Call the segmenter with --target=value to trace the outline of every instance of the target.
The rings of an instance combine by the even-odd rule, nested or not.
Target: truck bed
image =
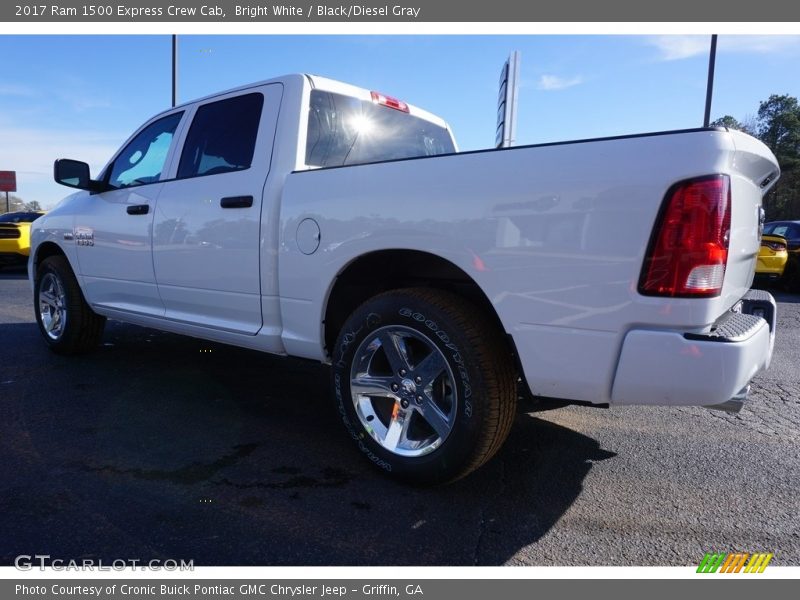
[[[611,400],[614,371],[626,333],[633,328],[670,329],[704,333],[749,290],[759,243],[759,213],[764,182],[775,178],[778,168],[765,146],[746,135],[722,129],[695,129],[678,131],[537,145],[297,172],[288,177],[283,198],[279,263],[281,303],[288,352],[324,359],[320,327],[333,273],[341,272],[354,257],[388,248],[415,250],[446,259],[477,282],[526,359],[522,365],[534,391],[542,395],[603,403]],[[709,174],[729,175],[733,200],[729,259],[722,293],[717,298],[695,299],[645,297],[636,291],[644,256],[666,192],[675,182]],[[309,218],[320,226],[320,248],[309,256],[297,249],[298,224]],[[320,321],[302,319],[311,304]]]

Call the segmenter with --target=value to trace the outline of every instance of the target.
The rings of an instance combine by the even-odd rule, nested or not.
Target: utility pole
[[[178,48],[177,41],[177,35],[173,33],[172,38],[172,107],[175,107],[177,103],[177,72],[178,66],[177,62],[178,60],[177,52]]]
[[[703,127],[708,127],[710,123],[710,118],[713,89],[717,40],[717,35],[713,34],[711,37],[711,41],[709,57],[707,88],[704,119]]]

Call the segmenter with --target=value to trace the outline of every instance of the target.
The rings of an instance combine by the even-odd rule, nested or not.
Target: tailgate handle
[[[232,196],[230,197],[226,197],[221,199],[220,204],[222,208],[245,208],[253,206],[253,196]]]
[[[128,215],[145,215],[149,213],[149,205],[145,204],[139,205],[129,205],[126,210]]]

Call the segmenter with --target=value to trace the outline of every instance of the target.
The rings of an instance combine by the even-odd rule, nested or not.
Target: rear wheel
[[[52,350],[61,354],[75,354],[89,351],[96,347],[101,339],[106,319],[93,312],[84,299],[74,274],[64,256],[51,256],[44,260],[37,269],[34,296],[37,323],[45,341]]]
[[[506,438],[515,414],[515,376],[509,351],[501,332],[476,308],[458,296],[437,290],[404,289],[385,293],[371,299],[356,310],[345,323],[334,348],[333,387],[339,413],[350,435],[369,460],[394,476],[419,483],[437,483],[451,481],[467,475],[491,458]]]

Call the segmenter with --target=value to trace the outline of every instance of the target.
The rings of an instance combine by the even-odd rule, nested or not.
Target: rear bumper
[[[785,254],[781,256],[761,257],[757,258],[756,276],[776,278],[781,276],[783,274],[788,258],[789,257]]]
[[[15,229],[10,233],[19,237],[5,237],[10,234],[6,230],[0,238],[0,261],[7,262],[15,262],[19,260],[26,260],[30,252],[29,241],[28,237],[19,234]]]
[[[625,337],[612,389],[612,402],[616,404],[680,405],[721,405],[734,398],[741,398],[750,381],[760,371],[769,367],[773,349],[776,313],[775,302],[771,295],[759,290],[751,290],[733,310],[722,317],[708,333],[684,333],[673,331],[632,330]]]
[[[27,247],[25,253],[19,252],[12,252],[0,251],[0,265],[22,265],[27,263],[29,256],[28,256]]]

